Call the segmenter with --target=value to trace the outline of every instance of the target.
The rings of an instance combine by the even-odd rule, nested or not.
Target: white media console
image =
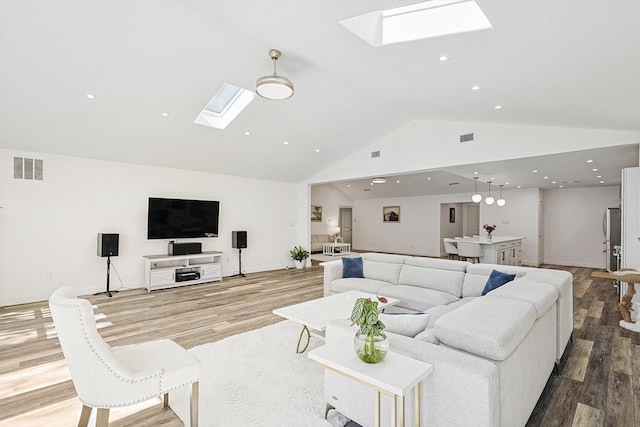
[[[184,255],[152,255],[144,256],[145,268],[145,281],[144,286],[149,292],[153,290],[169,288],[222,280],[221,268],[220,261],[223,253],[218,251],[209,251],[198,254]]]

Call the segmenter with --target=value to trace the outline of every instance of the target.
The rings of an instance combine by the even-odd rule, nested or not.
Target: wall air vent
[[[43,160],[41,159],[24,158],[20,157],[14,157],[14,179],[37,180],[43,180]]]
[[[371,190],[369,188],[366,188],[362,190],[366,192],[369,191]]]
[[[453,182],[448,184],[450,186],[458,185],[461,183],[457,182]]]
[[[371,158],[379,158],[380,156],[380,151],[378,150],[379,151],[375,151],[371,152]]]
[[[470,134],[466,134],[460,135],[460,143],[462,143],[469,142],[474,140],[474,134],[472,133],[468,133]]]

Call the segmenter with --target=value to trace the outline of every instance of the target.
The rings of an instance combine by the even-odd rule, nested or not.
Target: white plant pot
[[[307,260],[300,261],[294,260],[294,262],[296,269],[303,269],[305,267],[306,261]]]

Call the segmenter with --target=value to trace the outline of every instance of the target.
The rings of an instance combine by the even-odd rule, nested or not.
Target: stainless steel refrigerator
[[[602,251],[606,254],[606,269],[609,271],[617,271],[619,268],[619,264],[621,241],[621,227],[620,208],[607,208],[603,221],[604,244],[606,248]]]

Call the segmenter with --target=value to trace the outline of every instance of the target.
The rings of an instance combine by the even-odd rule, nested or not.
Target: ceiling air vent
[[[457,182],[453,182],[448,184],[450,186],[458,185],[461,183]]]
[[[24,158],[20,157],[14,157],[14,179],[37,180],[43,180],[43,160],[41,159]]]
[[[378,150],[379,151],[375,151],[371,152],[371,158],[379,158],[380,156],[380,151]]]
[[[466,134],[460,135],[460,143],[462,143],[469,142],[474,140],[474,134],[472,133],[468,133],[470,134]]]

